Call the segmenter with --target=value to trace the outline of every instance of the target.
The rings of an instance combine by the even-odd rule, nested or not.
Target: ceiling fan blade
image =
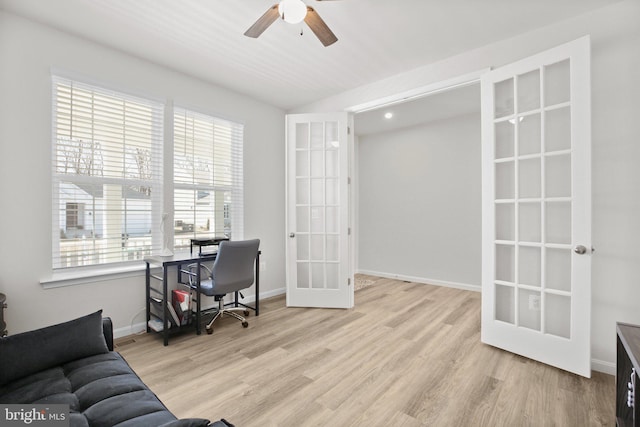
[[[260,36],[275,20],[279,18],[278,8],[278,4],[275,4],[262,15],[244,34],[244,35],[249,37],[256,38]]]
[[[325,47],[330,45],[334,43],[338,40],[336,36],[318,14],[312,7],[307,6],[307,14],[304,20],[305,22],[310,28],[318,38]]]

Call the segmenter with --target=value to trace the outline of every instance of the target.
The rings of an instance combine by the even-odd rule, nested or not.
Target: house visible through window
[[[152,231],[159,228],[160,215],[153,206],[161,206],[161,165],[163,141],[163,105],[161,104],[54,76],[53,81],[53,249],[53,267],[58,268],[102,264],[140,259],[160,245],[160,240],[152,237]]]

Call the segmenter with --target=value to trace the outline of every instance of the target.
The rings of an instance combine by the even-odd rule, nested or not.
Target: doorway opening
[[[480,84],[477,75],[435,85],[421,93],[411,93],[380,100],[378,107],[371,104],[354,107],[354,130],[355,138],[353,215],[354,219],[356,283],[370,276],[384,277],[480,291],[481,267],[481,169]]]

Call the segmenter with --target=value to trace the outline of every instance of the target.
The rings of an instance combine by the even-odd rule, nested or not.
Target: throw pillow
[[[108,352],[102,329],[102,309],[94,313],[66,322],[27,332],[0,338],[0,386],[22,377],[56,366],[82,358]]]

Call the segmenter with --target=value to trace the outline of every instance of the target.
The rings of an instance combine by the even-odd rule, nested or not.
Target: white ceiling
[[[278,20],[257,39],[243,36],[244,31],[277,0],[0,0],[0,8],[55,27],[264,101],[284,109],[290,109],[500,40],[613,3],[619,0],[381,0],[304,1],[315,9],[338,37],[338,42],[325,48],[305,25],[291,25]]]
[[[403,128],[416,126],[432,122],[475,113],[479,115],[480,111],[480,83],[476,83],[439,92],[416,99],[387,106],[356,114],[354,126],[356,135],[361,136],[393,131]],[[388,119],[383,116],[387,113],[391,113],[392,117]]]

